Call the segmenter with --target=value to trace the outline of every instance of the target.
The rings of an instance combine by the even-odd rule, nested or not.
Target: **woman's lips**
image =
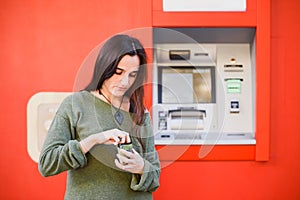
[[[118,90],[122,90],[123,91],[128,89],[125,87],[117,87]]]

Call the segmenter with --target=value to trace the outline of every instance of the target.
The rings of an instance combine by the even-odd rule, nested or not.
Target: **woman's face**
[[[105,80],[102,86],[102,87],[101,91],[112,99],[114,97],[122,97],[129,88],[131,87],[135,80],[139,69],[140,61],[138,56],[136,54],[135,56],[125,55],[120,61],[117,67],[116,71],[114,75],[108,79]]]

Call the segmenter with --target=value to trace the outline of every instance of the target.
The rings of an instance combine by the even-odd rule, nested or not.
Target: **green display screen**
[[[241,80],[237,79],[231,79],[227,80],[227,93],[233,93],[231,94],[241,93]]]

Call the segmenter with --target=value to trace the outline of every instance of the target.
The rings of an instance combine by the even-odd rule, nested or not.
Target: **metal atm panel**
[[[154,85],[153,90],[153,124],[156,144],[255,144],[254,127],[254,109],[253,72],[251,64],[250,51],[250,44],[214,44],[169,43],[155,45],[153,76]]]

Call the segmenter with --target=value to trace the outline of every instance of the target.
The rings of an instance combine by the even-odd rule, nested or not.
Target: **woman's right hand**
[[[80,144],[83,152],[86,153],[95,145],[98,144],[112,144],[116,145],[120,143],[129,143],[130,141],[129,133],[122,131],[118,129],[113,129],[109,130],[91,135],[88,137],[80,141]]]

